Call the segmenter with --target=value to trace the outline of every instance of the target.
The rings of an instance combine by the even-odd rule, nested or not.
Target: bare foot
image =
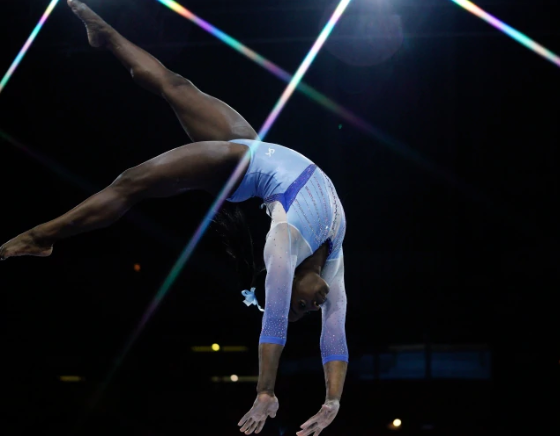
[[[86,27],[88,36],[89,42],[92,47],[103,47],[110,33],[113,29],[98,15],[94,12],[84,3],[78,0],[67,0],[68,4],[74,13],[82,20]]]
[[[16,237],[0,247],[0,260],[5,260],[11,257],[26,256],[48,257],[52,254],[53,246],[45,243],[40,242],[37,238],[33,236],[33,231],[28,231]]]

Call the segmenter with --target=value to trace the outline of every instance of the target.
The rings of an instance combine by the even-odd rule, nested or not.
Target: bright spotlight
[[[220,348],[219,344],[212,344],[211,348],[212,348],[213,351],[219,351],[220,349]]]
[[[395,419],[392,424],[393,424],[393,426],[397,428],[401,426],[402,425],[402,421],[399,419]]]
[[[236,382],[240,379],[239,378],[237,375],[233,374],[230,378],[232,382]]]

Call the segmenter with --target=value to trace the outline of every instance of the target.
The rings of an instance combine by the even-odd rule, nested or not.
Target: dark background
[[[311,158],[332,177],[347,213],[348,227],[345,249],[350,371],[339,417],[324,435],[391,433],[385,426],[397,417],[403,420],[403,434],[511,434],[512,430],[541,431],[557,424],[560,350],[558,334],[557,226],[560,69],[448,0],[399,0],[383,3],[354,0],[339,28],[356,30],[355,39],[336,30],[304,80],[411,150],[410,154],[369,134],[296,92],[266,139],[296,149]],[[210,230],[163,302],[119,366],[118,359],[154,295],[213,200],[197,193],[143,203],[116,226],[59,243],[51,259],[18,258],[0,265],[2,393],[1,435],[32,433],[157,435],[192,434],[236,434],[236,423],[253,403],[255,383],[211,383],[212,376],[256,376],[260,312],[241,304],[240,285],[214,231]],[[1,238],[2,242],[71,208],[131,166],[189,141],[164,101],[139,89],[110,54],[89,48],[82,25],[61,1],[0,98]],[[259,129],[286,84],[154,0],[91,0],[90,5],[119,30],[205,91],[231,104]],[[335,3],[321,0],[188,0],[183,5],[292,73],[296,71]],[[319,409],[324,396],[319,349],[320,316],[313,316],[291,327],[277,388],[281,406],[278,418],[267,425],[263,434],[290,434]],[[554,51],[560,53],[559,10],[555,1],[479,1],[480,6]],[[351,65],[340,56],[368,44],[353,20],[360,15],[376,20],[396,13],[401,19],[405,40],[387,60],[364,66]],[[0,71],[6,71],[48,4],[47,0],[5,0],[0,3]],[[256,200],[244,205],[260,256],[269,221]],[[242,353],[193,353],[190,347],[215,344],[249,347]],[[440,378],[430,369],[443,349],[451,376]],[[368,47],[371,55],[396,41],[389,29],[384,39]],[[428,170],[411,157],[412,150],[440,170]],[[423,369],[399,368],[398,361],[408,357]],[[82,383],[62,383],[61,375],[80,375]],[[486,375],[468,378],[465,364]]]

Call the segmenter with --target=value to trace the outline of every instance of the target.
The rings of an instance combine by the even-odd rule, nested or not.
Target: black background
[[[346,283],[349,300],[347,330],[351,361],[397,344],[485,344],[494,356],[491,381],[365,381],[350,375],[338,419],[324,434],[384,434],[386,424],[396,417],[404,419],[402,433],[419,434],[427,422],[442,434],[509,434],[511,429],[551,427],[557,415],[560,348],[558,340],[557,226],[560,69],[449,1],[393,1],[393,12],[401,16],[406,40],[395,55],[379,65],[358,68],[340,60],[327,42],[304,80],[411,151],[369,134],[296,92],[266,139],[301,151],[331,175],[346,210],[348,227],[345,245]],[[112,377],[108,377],[150,302],[213,200],[193,192],[176,198],[145,202],[113,227],[59,243],[50,259],[21,258],[0,264],[3,406],[2,434],[54,431],[60,434],[236,434],[236,423],[251,406],[255,384],[214,384],[210,376],[256,375],[260,313],[241,304],[240,287],[217,237],[210,231]],[[189,141],[164,101],[141,90],[110,54],[89,48],[82,25],[61,1],[0,97],[1,241],[57,216],[116,178],[123,170]],[[207,92],[231,104],[258,130],[285,88],[285,83],[154,0],[92,0],[89,4],[119,31]],[[335,4],[324,1],[196,1],[183,3],[194,12],[290,72],[296,71]],[[320,408],[324,393],[318,346],[320,317],[314,316],[291,326],[285,359],[315,358],[316,370],[278,378],[279,415],[263,434],[290,434]],[[480,1],[480,6],[554,51],[560,52],[558,5],[551,1]],[[0,1],[0,71],[6,71],[48,4],[47,0]],[[269,222],[256,200],[244,204],[260,254]],[[192,354],[191,345],[247,345],[249,353]],[[69,385],[57,381],[64,374],[81,374],[87,382]],[[428,169],[411,157],[414,152],[439,170]],[[93,410],[87,406],[109,378]]]

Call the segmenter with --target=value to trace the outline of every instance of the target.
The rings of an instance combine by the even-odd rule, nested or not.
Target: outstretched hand
[[[250,411],[242,418],[238,424],[241,428],[240,431],[248,435],[254,432],[258,434],[263,428],[268,417],[275,418],[279,406],[279,402],[275,395],[270,395],[266,393],[263,393],[258,395]]]
[[[340,407],[340,404],[338,400],[330,400],[323,405],[320,411],[301,426],[302,430],[296,433],[299,436],[306,436],[310,435],[317,436],[322,432],[322,430],[331,424],[337,415]]]

